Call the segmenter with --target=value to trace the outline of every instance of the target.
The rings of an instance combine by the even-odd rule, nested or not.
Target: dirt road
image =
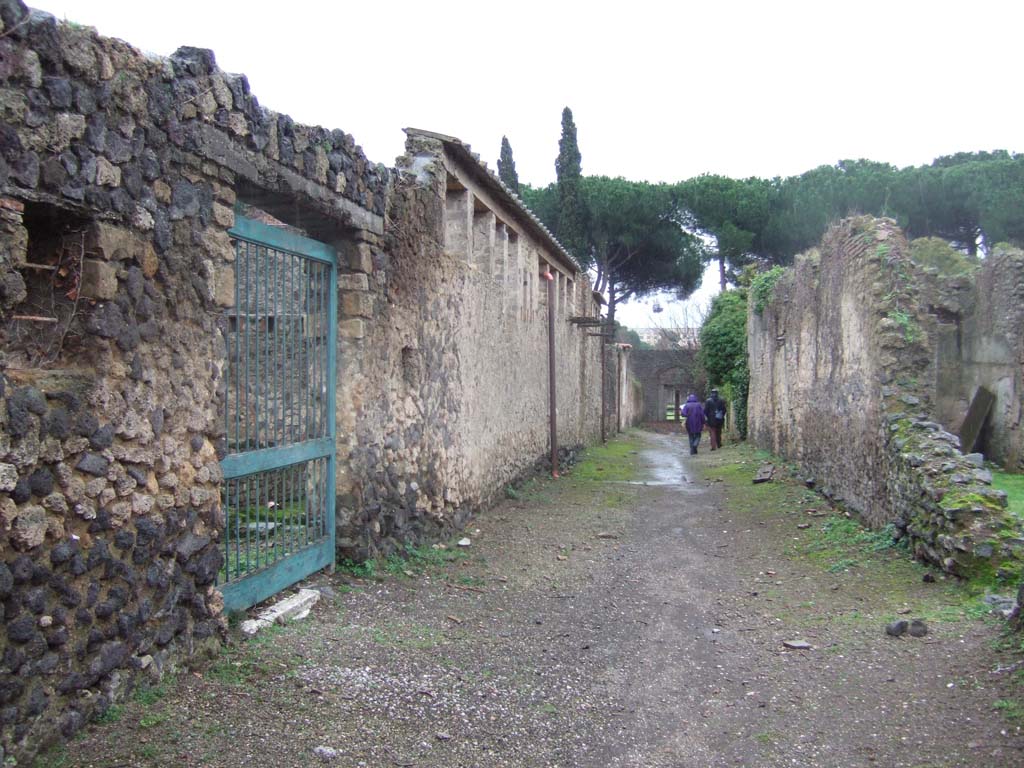
[[[866,534],[796,482],[750,483],[759,461],[746,447],[690,458],[678,437],[634,432],[592,453],[567,478],[529,484],[470,525],[467,550],[414,550],[410,559],[312,580],[324,593],[311,619],[230,649],[214,666],[138,694],[70,745],[40,757],[39,766],[432,766],[614,767],[803,766],[1024,766],[1024,679],[994,670],[1020,657],[1019,637],[1005,636],[975,594],[945,581],[923,583],[924,569],[877,535]],[[930,633],[921,638],[885,636],[888,620],[924,617]],[[792,640],[807,643],[807,651],[786,648]]]

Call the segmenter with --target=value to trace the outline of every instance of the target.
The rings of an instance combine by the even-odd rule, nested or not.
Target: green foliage
[[[598,277],[597,287],[609,295],[609,318],[614,320],[614,305],[631,297],[646,295],[656,291],[671,290],[683,297],[692,292],[700,283],[704,253],[700,240],[685,231],[673,217],[673,200],[671,187],[608,177],[587,177],[582,180],[581,192],[588,214],[588,236]]]
[[[151,706],[166,696],[168,691],[166,684],[162,683],[157,685],[141,687],[137,688],[134,694],[134,700],[143,706]]]
[[[621,436],[610,440],[604,444],[591,447],[586,450],[580,462],[572,468],[571,475],[574,480],[583,481],[624,482],[636,479],[638,475],[637,446],[636,440]]]
[[[565,107],[562,114],[562,124],[558,155],[556,159],[557,217],[556,233],[563,246],[583,264],[589,266],[589,253],[587,231],[587,216],[585,204],[581,198],[580,185],[582,176],[581,169],[581,155],[577,141],[577,131],[570,108]]]
[[[902,330],[904,338],[907,342],[914,343],[920,336],[921,330],[916,321],[908,312],[898,309],[889,310],[888,316],[891,320],[899,325]]]
[[[738,274],[764,250],[762,238],[769,223],[773,190],[771,182],[754,178],[738,180],[722,176],[706,174],[676,185],[674,192],[680,222],[688,229],[710,237],[715,243],[713,252],[707,253],[705,257],[719,260],[726,280],[738,285]]]
[[[1024,703],[1010,699],[1002,699],[994,702],[993,706],[995,710],[1000,712],[1004,718],[1012,723],[1024,723]]]
[[[837,573],[849,570],[871,560],[873,555],[895,549],[905,551],[907,547],[905,540],[895,540],[896,528],[891,524],[877,530],[868,529],[852,518],[834,516],[826,519],[817,531],[809,531],[810,539],[801,546],[803,552],[826,564],[826,570],[831,573]]]
[[[734,283],[743,266],[757,259],[787,265],[794,255],[818,243],[830,223],[855,214],[894,217],[910,238],[932,237],[952,243],[955,249],[974,257],[980,241],[988,252],[995,243],[1005,241],[1020,245],[1024,238],[1024,155],[997,151],[958,154],[938,158],[929,165],[899,169],[888,164],[865,160],[846,160],[783,179],[735,179],[706,175],[675,185],[680,216],[689,228],[710,235],[717,241],[715,257],[721,260],[728,279]],[[963,265],[949,262],[949,266],[962,269]]]
[[[750,295],[754,302],[753,307],[758,314],[762,314],[773,296],[775,286],[779,279],[785,274],[785,270],[778,265],[769,270],[758,274],[753,280],[750,287]]]
[[[1013,473],[997,470],[992,470],[992,487],[1008,494],[1008,511],[1020,520],[1024,522],[1024,474]]]
[[[109,724],[119,722],[123,716],[124,708],[118,705],[111,705],[101,714],[97,717],[95,721],[100,724]]]
[[[469,555],[463,550],[452,547],[436,548],[429,544],[415,545],[407,542],[403,549],[392,553],[384,558],[369,559],[362,562],[356,562],[347,558],[337,564],[338,569],[354,577],[369,580],[379,580],[388,576],[401,577],[423,573],[430,570],[435,570],[466,559]]]
[[[615,341],[619,343],[624,343],[631,344],[634,349],[651,349],[652,346],[642,341],[637,331],[625,326],[620,323],[616,322]]]
[[[733,289],[719,294],[713,300],[708,314],[700,330],[700,347],[698,358],[705,369],[710,383],[720,385],[732,399],[733,415],[741,437],[745,438],[747,430],[746,405],[749,383],[746,342],[747,294],[744,289]]]
[[[919,265],[936,269],[941,276],[955,276],[969,273],[979,266],[978,258],[969,256],[953,248],[944,240],[934,237],[926,237],[913,240],[910,244],[910,257],[913,262]]]
[[[500,155],[497,164],[499,178],[509,189],[518,194],[519,192],[519,181],[514,162],[511,147],[507,137],[503,136],[501,146]]]
[[[343,558],[337,564],[335,568],[356,578],[372,580],[378,577],[376,560],[371,559],[361,562],[357,562],[349,558]]]

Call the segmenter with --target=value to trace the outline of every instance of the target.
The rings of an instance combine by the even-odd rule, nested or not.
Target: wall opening
[[[58,358],[71,359],[79,350],[84,337],[82,324],[97,295],[95,287],[102,279],[104,297],[114,298],[117,288],[116,272],[112,266],[95,262],[90,256],[89,220],[60,207],[43,203],[26,202],[22,222],[27,238],[23,264],[14,262],[24,284],[24,297],[7,317],[6,344],[9,366],[34,368],[52,365]]]

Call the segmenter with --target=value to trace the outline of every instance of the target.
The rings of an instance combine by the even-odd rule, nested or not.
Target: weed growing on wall
[[[758,274],[751,283],[749,291],[755,312],[761,315],[773,297],[775,285],[785,273],[785,269],[780,266],[774,266],[770,270]]]

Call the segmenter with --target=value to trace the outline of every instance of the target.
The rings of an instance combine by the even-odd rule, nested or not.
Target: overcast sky
[[[494,168],[503,134],[510,139],[520,180],[536,185],[553,182],[562,107],[574,112],[584,173],[673,182],[707,172],[740,177],[791,175],[845,158],[868,158],[906,167],[957,151],[1001,149],[1024,151],[1020,43],[1024,6],[1019,0],[803,2],[687,2],[576,3],[524,0],[514,3],[364,0],[357,2],[183,0],[146,4],[135,0],[37,0],[29,5],[121,38],[146,51],[167,55],[181,45],[213,48],[222,70],[245,73],[260,103],[302,121],[352,133],[371,160],[391,166],[403,147],[402,127],[413,126],[453,134],[469,144]],[[641,327],[648,311],[625,306],[624,322]]]

